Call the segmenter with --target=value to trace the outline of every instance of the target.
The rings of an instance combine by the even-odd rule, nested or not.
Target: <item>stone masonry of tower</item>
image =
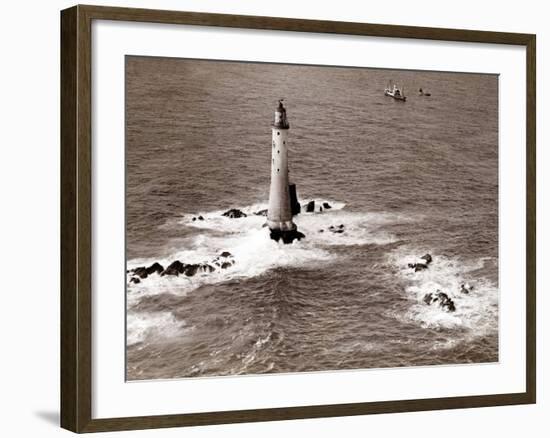
[[[292,219],[291,199],[289,189],[288,162],[288,137],[289,125],[286,114],[286,110],[281,99],[275,113],[275,119],[272,125],[272,139],[271,180],[267,220],[267,224],[270,230],[271,238],[278,241],[282,239],[284,243],[291,243],[293,240],[305,237],[302,233],[298,232],[297,228]]]

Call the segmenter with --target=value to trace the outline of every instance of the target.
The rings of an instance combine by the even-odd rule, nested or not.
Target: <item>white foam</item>
[[[417,272],[408,267],[408,263],[419,262],[418,256],[431,251],[419,251],[415,249],[401,247],[390,255],[390,261],[398,267],[398,273],[405,282],[405,293],[412,298],[414,303],[409,310],[402,317],[411,321],[415,321],[423,327],[451,329],[455,328],[468,330],[472,336],[482,335],[492,331],[498,330],[498,288],[488,279],[474,275],[474,271],[481,269],[488,258],[484,258],[473,261],[462,261],[432,252],[433,260],[427,269]],[[429,293],[434,293],[438,290],[444,291],[455,303],[456,310],[452,312],[447,312],[438,305],[426,305],[423,301],[424,296]],[[469,294],[460,293],[461,285],[467,283],[474,287]]]
[[[195,236],[185,240],[185,247],[162,259],[135,259],[128,262],[129,269],[139,266],[148,266],[157,260],[165,267],[177,259],[185,263],[209,263],[223,251],[228,251],[234,256],[235,264],[227,269],[218,269],[214,272],[187,277],[183,275],[178,277],[153,274],[138,284],[129,283],[128,288],[128,301],[131,306],[142,296],[163,293],[184,294],[202,285],[217,283],[238,278],[249,278],[264,274],[268,270],[280,267],[289,267],[318,266],[335,258],[338,254],[330,247],[342,245],[386,244],[395,241],[395,237],[379,229],[386,224],[406,220],[402,216],[380,213],[357,213],[344,210],[345,204],[333,201],[327,201],[333,207],[320,213],[305,213],[294,217],[299,230],[305,234],[306,238],[288,245],[269,239],[269,230],[265,227],[266,217],[253,214],[268,207],[266,203],[239,207],[248,217],[236,218],[229,218],[222,215],[225,209],[182,216],[178,226],[199,228]],[[327,228],[344,224],[344,233],[333,233]],[[192,221],[200,215],[205,219]],[[306,205],[307,201],[302,201],[302,205]]]
[[[185,326],[185,322],[177,320],[174,315],[170,312],[146,313],[128,312],[127,317],[127,344],[128,346],[143,342],[150,336],[158,339],[159,336],[169,338],[180,335]]]

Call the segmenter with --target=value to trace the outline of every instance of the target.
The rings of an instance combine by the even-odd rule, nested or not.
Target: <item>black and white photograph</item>
[[[499,361],[499,260],[498,75],[492,74],[242,62],[135,56],[125,56],[126,251],[126,380],[140,380],[487,363]]]

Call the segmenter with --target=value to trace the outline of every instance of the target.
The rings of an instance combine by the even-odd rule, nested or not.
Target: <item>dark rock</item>
[[[456,310],[455,305],[452,299],[445,293],[438,290],[437,293],[437,298],[439,302],[440,307],[445,310],[450,312],[454,312]]]
[[[438,302],[440,308],[448,312],[454,312],[456,309],[454,301],[445,293],[437,289],[436,294],[428,293],[424,296],[423,300],[425,304],[430,305]]]
[[[330,204],[327,202],[323,202],[323,207],[326,209],[330,209],[332,208]]]
[[[333,233],[339,234],[344,232],[344,225],[342,224],[338,226],[337,227],[332,225],[330,226],[329,226],[328,230]]]
[[[456,308],[454,303],[455,302],[450,299],[441,307],[447,308],[445,309],[449,312],[455,312],[456,310]]]
[[[204,218],[201,214],[199,217],[198,215],[198,220],[203,221],[204,219]]]
[[[132,273],[143,279],[147,278],[150,274],[156,273],[160,274],[164,270],[163,266],[156,262],[151,265],[152,266],[146,267],[138,267],[131,270]]]
[[[198,273],[209,273],[214,272],[215,268],[209,264],[205,263],[201,263],[197,264],[188,264],[184,266],[184,270],[183,273],[187,276],[193,276],[197,274]]]
[[[426,264],[430,264],[432,261],[432,256],[428,253],[423,256],[419,258],[422,259],[426,261]]]
[[[163,272],[164,270],[163,266],[157,262],[154,263],[146,269],[148,275],[155,273],[159,274]]]
[[[201,265],[199,264],[189,264],[185,265],[183,273],[187,276],[193,276],[198,272]]]
[[[181,262],[177,260],[173,262],[163,271],[162,270],[161,276],[169,275],[173,275],[178,276],[178,275],[183,273],[186,265],[185,265]]]
[[[130,280],[130,284],[131,283],[139,284],[141,282],[140,278],[134,277],[133,276]]]
[[[232,266],[233,264],[229,262],[223,262],[221,265],[222,270],[223,269],[226,269]]]
[[[468,284],[461,284],[460,292],[464,294],[468,294],[473,290],[473,286],[471,286]]]
[[[263,209],[263,210],[258,211],[254,213],[255,215],[260,216],[267,216],[268,209],[267,211],[267,209]]]
[[[221,257],[232,257],[232,254],[230,252],[226,251],[225,251],[221,253],[220,256]]]
[[[230,209],[222,214],[223,216],[231,218],[238,218],[247,217],[247,215],[245,213],[238,209]]]
[[[138,267],[133,269],[133,274],[138,276],[139,278],[144,279],[148,277],[147,267]]]
[[[324,229],[320,229],[319,232],[322,233],[324,232]]]
[[[429,268],[427,264],[419,263],[408,263],[408,267],[412,269],[414,269],[415,272],[418,272]]]
[[[294,216],[300,213],[301,211],[301,206],[298,200],[296,186],[294,183],[290,183],[292,184],[289,184],[289,192],[291,207],[291,214]]]
[[[274,230],[270,230],[270,238],[276,241],[282,240],[286,244],[292,243],[295,240],[300,240],[306,236],[297,230],[288,231]]]
[[[194,217],[193,216],[192,221],[196,221],[197,219],[198,218]]]
[[[311,202],[310,200],[306,206],[306,212],[314,212],[315,208],[315,202],[313,199]]]

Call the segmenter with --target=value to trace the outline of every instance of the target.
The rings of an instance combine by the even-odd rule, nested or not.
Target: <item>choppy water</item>
[[[161,277],[155,274],[127,288],[127,376],[129,380],[215,375],[287,372],[485,362],[498,361],[498,77],[485,75],[277,65],[128,57],[126,67],[127,105],[127,256],[129,269],[158,261],[165,266],[176,259],[188,263],[209,261],[223,250],[233,253],[236,263],[232,268],[194,277]],[[269,187],[271,123],[277,99],[284,96],[291,128],[289,133],[291,180],[296,183],[300,200],[327,200],[334,208],[327,212],[299,215],[295,221],[307,239],[289,246],[272,242],[260,216],[232,219],[220,216],[225,209],[240,208],[248,214],[266,207]],[[453,314],[423,303],[424,294],[441,288],[455,300],[456,310]],[[389,78],[404,86],[409,101],[402,104],[382,94]],[[406,265],[428,251],[435,258],[428,270],[414,273]],[[344,223],[344,234],[322,233],[318,230]],[[458,293],[463,281],[475,286],[470,295]],[[422,86],[432,97],[418,97],[415,91]],[[205,221],[191,221],[201,213]]]

